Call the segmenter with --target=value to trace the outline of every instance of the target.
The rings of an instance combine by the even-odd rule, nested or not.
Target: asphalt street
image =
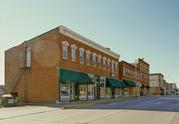
[[[157,96],[153,97],[150,97],[134,99],[130,99],[130,100],[123,102],[117,102],[106,104],[100,104],[93,106],[84,107],[82,108],[89,109],[122,109],[139,110],[143,110],[160,111],[164,111],[179,112],[179,96]]]
[[[175,96],[155,96],[157,97],[152,97],[133,99],[123,102],[116,102],[108,104],[103,104],[82,108],[84,109],[60,109],[54,106],[24,106],[18,107],[0,108],[0,124],[56,124],[112,124],[167,124],[179,124],[179,97]]]

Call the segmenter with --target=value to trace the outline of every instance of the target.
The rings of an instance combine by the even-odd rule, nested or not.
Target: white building
[[[169,91],[170,95],[177,95],[178,89],[176,83],[170,83],[169,86]]]
[[[164,78],[163,74],[159,73],[152,73],[154,74],[150,74],[149,79],[150,93],[150,94],[155,95],[165,94],[164,93],[164,88],[165,90],[164,85]]]

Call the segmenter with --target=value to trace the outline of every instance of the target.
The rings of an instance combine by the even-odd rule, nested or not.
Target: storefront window
[[[79,95],[80,100],[86,100],[86,95],[87,97],[86,92],[86,85],[79,85],[80,94]]]
[[[70,89],[69,84],[61,84],[60,88],[61,86],[61,99],[62,101],[69,100],[70,100]]]
[[[106,89],[106,98],[109,99],[111,98],[111,90],[108,86]]]
[[[112,67],[112,72],[114,72],[114,61],[113,60],[111,65]]]
[[[89,85],[88,86],[88,99],[90,100],[94,99],[94,86],[95,85],[91,84]]]
[[[115,88],[115,98],[118,98],[120,95],[120,88]]]
[[[100,98],[103,99],[105,98],[105,92],[104,83],[100,83]]]

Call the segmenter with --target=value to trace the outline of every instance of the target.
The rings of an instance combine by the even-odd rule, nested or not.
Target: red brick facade
[[[118,78],[119,74],[118,73],[118,66],[119,56],[111,51],[97,44],[92,42],[85,38],[81,36],[76,36],[79,35],[62,26],[60,26],[48,32],[34,38],[17,46],[10,49],[5,52],[5,81],[6,93],[9,93],[13,91],[18,91],[18,97],[20,101],[33,102],[55,102],[58,98],[58,68],[64,68],[71,69],[77,71],[108,77],[112,76]],[[111,61],[110,64],[109,69],[98,68],[101,66],[98,62],[98,57],[96,59],[96,66],[92,66],[92,53],[96,53],[97,56],[100,55],[106,58],[106,66],[108,66],[108,57]],[[26,56],[25,48],[31,48],[31,68],[25,68]],[[71,61],[71,48],[72,44],[77,46],[76,53],[76,62]],[[63,59],[63,41],[68,42],[68,55],[67,59]],[[84,49],[84,63],[82,64],[79,63],[79,51],[80,47]],[[90,65],[86,65],[86,50],[91,50]],[[112,67],[111,62],[113,61],[118,64],[114,68],[116,69],[112,73]],[[103,59],[101,57],[101,64],[103,63]]]
[[[139,82],[139,86],[140,84],[139,88],[140,87],[144,86],[143,87],[149,86],[149,64],[147,63],[142,59],[138,59],[138,62],[134,64],[129,63],[125,61],[123,61],[119,62],[119,79],[120,79],[124,80],[123,79],[136,81]],[[144,92],[144,90],[145,89],[141,88],[140,92]]]

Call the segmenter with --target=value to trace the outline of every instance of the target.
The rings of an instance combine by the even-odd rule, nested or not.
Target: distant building
[[[177,88],[177,95],[179,95],[179,88]]]
[[[144,95],[148,93],[149,85],[149,67],[150,65],[143,60],[145,59],[141,59],[139,58],[137,62],[132,64],[133,63],[129,63],[125,61],[123,61],[119,62],[119,79],[126,80],[124,79],[135,81],[137,84],[139,88],[138,90],[136,89],[134,90],[137,90],[135,94],[136,94],[138,91],[140,95]]]
[[[164,81],[164,95],[169,95],[169,86],[170,88],[168,81],[167,83],[165,79]]]
[[[0,95],[1,97],[4,93],[4,89],[5,91],[4,86],[5,85],[0,85]]]
[[[137,75],[137,71],[134,69],[136,69],[134,65],[125,61],[121,61],[120,63],[119,61],[119,79],[123,80],[127,80],[134,81],[136,84],[137,82],[138,81],[136,75],[135,77],[135,72]],[[139,96],[140,95],[140,91],[139,87],[137,90],[137,87],[131,87],[127,89],[127,93],[125,90],[124,95],[134,96],[135,95]]]
[[[155,95],[162,95],[160,94],[164,95],[164,88],[165,90],[164,85],[164,78],[163,74],[159,73],[152,73],[154,74],[150,74],[150,94]]]
[[[169,86],[169,95],[177,95],[178,89],[176,83],[170,83]]]

